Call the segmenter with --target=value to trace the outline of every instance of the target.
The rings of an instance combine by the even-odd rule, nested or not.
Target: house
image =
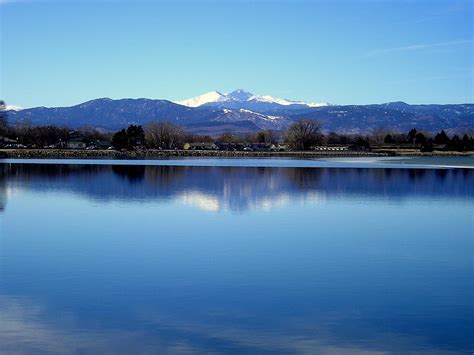
[[[109,149],[112,145],[110,141],[104,140],[97,140],[97,141],[90,143],[88,147],[94,147],[89,149],[95,149],[104,150]]]
[[[371,149],[368,147],[355,144],[348,146],[348,150],[353,151],[368,151]]]
[[[18,141],[16,140],[5,137],[0,136],[0,147],[14,147],[12,146],[18,144]]]
[[[219,150],[224,151],[235,151],[236,149],[235,144],[233,143],[223,143],[219,142],[215,144],[217,145]]]
[[[407,143],[385,143],[379,148],[384,149],[406,149],[408,150],[419,149],[421,148],[421,144]]]
[[[0,143],[7,144],[15,144],[19,142],[16,140],[5,137],[0,136]]]
[[[212,143],[208,143],[204,142],[206,143],[186,143],[183,145],[183,149],[186,150],[217,150],[218,148],[218,146],[216,144]]]
[[[86,144],[83,140],[82,138],[72,138],[68,140],[66,146],[67,149],[84,149],[86,148]]]
[[[289,151],[290,149],[289,145],[287,144],[276,144],[278,145],[273,145],[270,150],[282,152],[285,151]]]
[[[267,143],[252,143],[251,146],[252,150],[255,151],[266,151],[270,150],[270,149],[272,145]]]
[[[446,144],[434,144],[432,148],[434,149],[432,150],[436,150],[443,151],[447,150],[448,145]]]
[[[313,147],[313,150],[318,151],[328,151],[332,152],[339,151],[347,151],[349,147],[345,146],[339,146],[331,145],[327,145],[325,146],[317,146]]]

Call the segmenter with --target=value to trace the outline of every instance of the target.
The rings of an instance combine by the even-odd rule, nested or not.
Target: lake
[[[0,353],[41,354],[59,353],[100,354],[253,353],[330,354],[390,353],[451,354],[474,352],[474,171],[471,159],[442,160],[405,160],[313,161],[262,160],[86,161],[0,161]]]

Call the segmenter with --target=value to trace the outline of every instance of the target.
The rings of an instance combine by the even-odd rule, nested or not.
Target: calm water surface
[[[144,165],[68,164],[55,162],[28,164],[13,161],[0,163],[0,353],[41,354],[190,353],[385,353],[468,354],[474,352],[474,169],[388,168],[350,167],[272,167]]]

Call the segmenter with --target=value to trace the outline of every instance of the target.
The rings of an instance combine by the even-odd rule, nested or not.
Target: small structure
[[[0,136],[0,147],[3,148],[19,148],[16,146],[19,146],[18,141],[16,140],[5,137]]]
[[[277,151],[281,152],[285,151],[289,151],[290,149],[289,145],[287,144],[278,144],[276,145],[274,150]]]
[[[313,150],[318,151],[347,151],[349,147],[345,146],[341,146],[327,145],[325,146],[317,146],[313,147]]]
[[[418,150],[421,148],[421,144],[407,143],[385,143],[379,148],[384,149],[395,149]]]
[[[269,151],[272,145],[273,144],[265,143],[252,143],[251,145],[252,151]]]
[[[217,145],[219,150],[224,151],[234,151],[236,150],[235,143],[227,143],[217,142],[216,145]]]
[[[112,145],[110,141],[104,140],[98,140],[94,142],[93,142],[88,145],[86,149],[92,149],[92,150],[96,149],[101,150],[105,150],[109,149]]]
[[[213,143],[209,143],[203,142],[205,143],[186,143],[183,145],[183,149],[186,150],[217,150],[218,148],[219,147],[215,144]]]
[[[5,137],[0,136],[0,144],[16,144],[19,142],[16,140]]]
[[[355,144],[348,146],[348,150],[352,151],[356,151],[363,152],[368,151],[371,149],[368,147]]]
[[[68,140],[66,146],[67,149],[84,149],[86,148],[86,144],[83,140],[82,138],[72,138]]]

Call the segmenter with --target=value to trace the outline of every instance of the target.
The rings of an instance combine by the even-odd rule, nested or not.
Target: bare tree
[[[274,144],[278,143],[279,137],[277,133],[275,131],[271,130],[262,130],[250,135],[247,137],[247,141],[254,143],[263,143]]]
[[[287,130],[285,136],[285,141],[289,144],[292,149],[297,150],[307,150],[312,146],[321,143],[323,139],[323,135],[321,133],[321,124],[318,120],[308,119],[300,119],[291,125]]]
[[[145,137],[146,143],[149,147],[154,148],[173,149],[181,145],[185,136],[184,130],[179,126],[169,122],[151,122],[145,126]]]
[[[380,146],[384,144],[385,143],[385,139],[389,134],[392,138],[393,136],[393,132],[382,127],[378,127],[373,130],[371,134],[369,139],[370,143],[376,146]]]
[[[224,143],[237,143],[241,141],[243,139],[238,135],[230,132],[226,132],[217,138],[218,143],[219,142]]]
[[[91,142],[101,140],[106,140],[111,138],[110,135],[102,132],[100,130],[93,126],[83,126],[77,129],[77,131],[81,134],[87,142]]]

